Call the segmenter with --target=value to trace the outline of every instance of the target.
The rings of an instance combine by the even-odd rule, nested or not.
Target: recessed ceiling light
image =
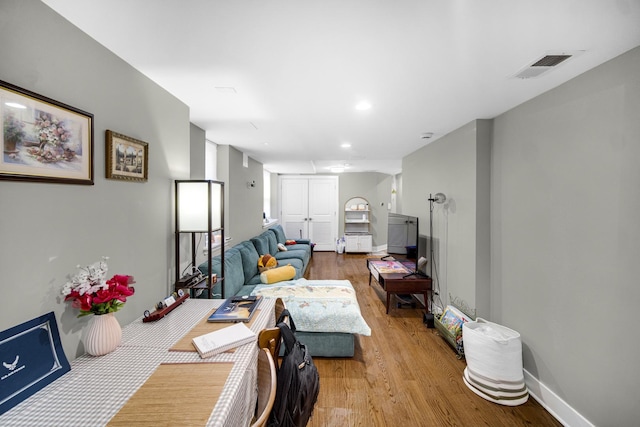
[[[338,167],[332,167],[330,170],[331,172],[336,173],[340,173],[344,172],[344,168]]]
[[[433,132],[426,132],[422,134],[421,135],[421,139],[429,139],[433,137]]]
[[[342,143],[341,146],[341,148],[350,148],[351,146],[351,144],[349,143]]]
[[[4,104],[10,107],[21,109],[26,109],[27,107],[21,104],[13,102],[7,102]]]
[[[360,101],[355,107],[356,110],[363,111],[368,110],[372,107],[370,103],[366,101]]]

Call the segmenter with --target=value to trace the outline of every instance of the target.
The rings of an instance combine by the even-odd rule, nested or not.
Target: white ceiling
[[[232,145],[276,173],[327,173],[328,167],[348,163],[347,172],[375,171],[392,174],[400,172],[402,157],[475,119],[492,118],[640,44],[640,0],[324,0],[320,1],[258,0],[42,0],[64,17],[188,105],[192,122],[206,131],[207,140]],[[585,51],[535,79],[519,79],[512,76],[547,53]],[[373,105],[369,111],[358,111],[353,107],[363,99]],[[425,132],[434,132],[430,140],[420,138]],[[348,141],[352,148],[339,147]]]

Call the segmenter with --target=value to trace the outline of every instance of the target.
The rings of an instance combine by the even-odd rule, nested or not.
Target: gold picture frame
[[[148,179],[148,143],[108,130],[106,132],[106,178],[110,179],[140,182],[146,182]]]
[[[93,115],[78,109],[0,80],[0,143],[2,150],[0,157],[0,179],[6,180],[29,181],[68,184],[93,185]]]

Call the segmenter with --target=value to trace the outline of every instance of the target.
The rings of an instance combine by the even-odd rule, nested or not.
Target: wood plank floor
[[[362,313],[372,330],[372,337],[357,337],[355,357],[342,359],[314,358],[321,379],[320,394],[309,426],[511,426],[562,426],[531,397],[525,404],[515,407],[504,406],[492,403],[474,394],[463,384],[462,376],[466,361],[457,359],[455,351],[432,329],[426,328],[422,321],[422,309],[397,308],[393,297],[389,315],[385,314],[385,294],[377,284],[368,285],[367,255],[315,252],[306,275],[307,279],[349,279],[356,289]]]

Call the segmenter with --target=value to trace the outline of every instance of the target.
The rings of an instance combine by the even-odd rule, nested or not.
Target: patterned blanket
[[[272,285],[257,285],[251,295],[261,295],[267,298],[282,298],[293,319],[298,330],[310,332],[329,332],[350,333],[371,336],[371,330],[362,316],[354,288],[348,280],[307,280],[303,278],[297,280],[282,282]]]

